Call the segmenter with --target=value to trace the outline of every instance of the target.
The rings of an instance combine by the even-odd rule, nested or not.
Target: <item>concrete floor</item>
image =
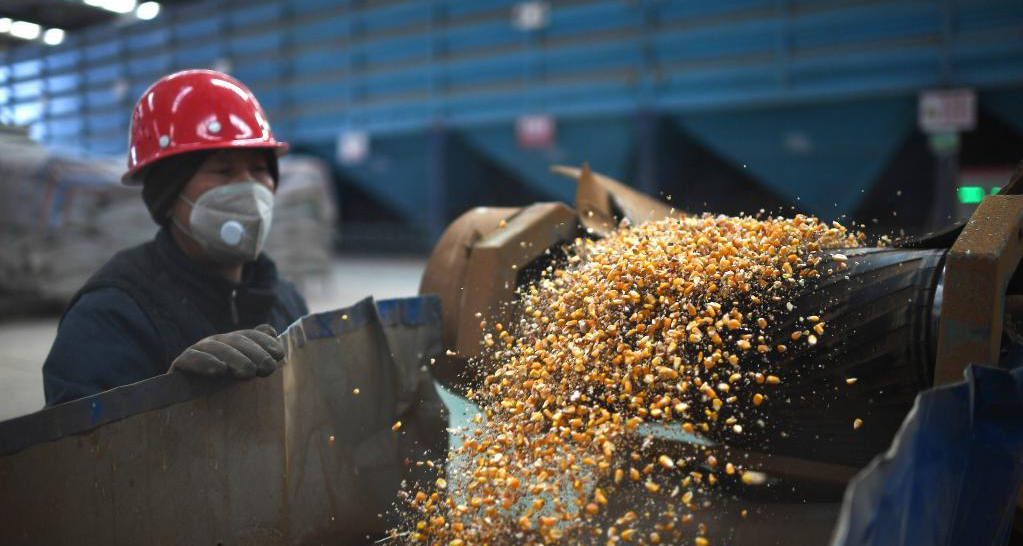
[[[320,281],[307,283],[302,287],[312,312],[321,312],[348,306],[367,296],[372,296],[377,299],[417,295],[419,282],[425,259],[420,257],[384,257],[346,256],[337,259],[329,277]],[[0,322],[0,421],[36,411],[44,405],[41,377],[41,367],[55,336],[59,316]]]

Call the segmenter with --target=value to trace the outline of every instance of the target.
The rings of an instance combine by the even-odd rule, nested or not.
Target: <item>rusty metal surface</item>
[[[440,303],[432,297],[379,302],[368,299],[346,309],[306,316],[280,336],[288,348],[287,362],[271,376],[242,382],[208,381],[171,374],[39,413],[15,426],[0,424],[3,434],[23,434],[33,423],[45,433],[17,441],[5,437],[6,445],[21,448],[0,457],[0,545],[79,544],[87,545],[240,544],[265,545],[362,544],[368,535],[380,535],[394,524],[378,515],[389,511],[402,479],[418,479],[405,460],[428,452],[438,457],[447,449],[446,420],[430,379],[422,370],[424,356],[440,345]],[[391,429],[397,419],[405,423],[398,432]],[[54,430],[66,435],[52,440]]]
[[[433,250],[425,267],[419,290],[419,294],[435,294],[441,299],[444,329],[443,340],[445,348],[455,348],[458,344],[458,327],[462,314],[462,294],[466,281],[467,265],[474,246],[483,238],[497,229],[501,221],[505,221],[522,210],[521,208],[505,207],[479,207],[470,210],[458,217],[444,232]]]
[[[984,198],[948,253],[935,373],[935,385],[947,384],[961,380],[966,366],[972,363],[984,363],[997,364],[999,360],[1006,288],[1023,255],[1023,195],[992,195]]]
[[[444,316],[444,347],[457,353],[453,358],[441,358],[434,372],[442,381],[458,374],[464,366],[466,359],[478,354],[484,337],[479,323],[483,319],[494,321],[509,320],[504,304],[513,301],[520,271],[552,248],[575,237],[579,232],[575,211],[562,203],[537,203],[521,209],[474,209],[456,220],[447,230],[434,250],[424,272],[420,294],[439,294]]]
[[[216,392],[232,383],[231,379],[211,378],[201,378],[185,374],[168,374],[145,381],[116,388],[106,392],[51,407],[26,415],[0,422],[0,455],[11,454],[38,443],[60,439],[68,435],[84,433],[104,424],[111,423],[132,415],[164,407]]]
[[[259,545],[281,544],[286,529],[284,495],[284,449],[281,374],[263,380],[240,383],[206,396],[124,418],[84,433],[30,446],[17,453],[0,458],[0,510],[5,524],[0,525],[0,543],[12,545],[60,544],[134,545],[244,543]]]
[[[625,218],[634,225],[670,217],[683,217],[683,214],[662,201],[646,195],[624,184],[604,175],[592,172],[587,163],[581,168],[562,166],[553,166],[551,171],[577,180],[576,205],[581,223],[590,233],[605,237],[618,228],[620,222]]]

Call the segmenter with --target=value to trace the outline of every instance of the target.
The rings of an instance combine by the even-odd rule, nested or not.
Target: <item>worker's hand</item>
[[[250,378],[257,375],[263,377],[275,372],[277,362],[285,357],[284,346],[276,338],[276,332],[271,326],[264,324],[253,329],[237,331],[209,336],[199,341],[187,349],[173,361],[169,371],[181,371],[198,375],[215,376],[232,375],[239,378]]]

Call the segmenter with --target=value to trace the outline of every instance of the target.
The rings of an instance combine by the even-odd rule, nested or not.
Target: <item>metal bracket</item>
[[[993,195],[985,198],[978,207],[948,253],[934,379],[935,386],[961,381],[966,366],[972,363],[997,364],[999,360],[1006,290],[1011,278],[1023,257],[1023,195]]]

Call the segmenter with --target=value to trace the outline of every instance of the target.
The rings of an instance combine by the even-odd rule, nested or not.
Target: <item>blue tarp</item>
[[[849,486],[831,546],[991,546],[1005,544],[1010,534],[1023,471],[1023,368],[1010,371],[982,366],[972,366],[966,371],[966,381],[921,393],[888,452],[874,460]]]

